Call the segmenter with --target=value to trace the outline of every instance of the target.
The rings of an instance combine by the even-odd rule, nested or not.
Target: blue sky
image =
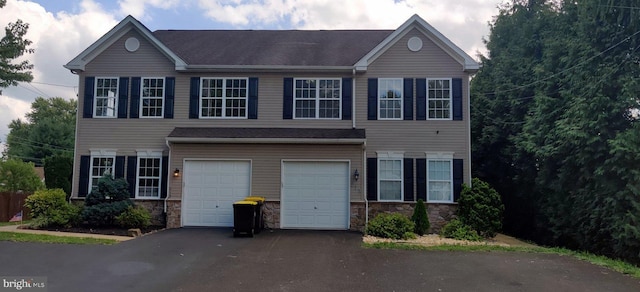
[[[486,52],[482,41],[489,33],[488,23],[498,12],[498,6],[503,0],[465,0],[453,1],[431,0],[116,0],[7,0],[6,6],[0,9],[0,29],[19,18],[30,25],[27,38],[33,42],[31,46],[36,52],[23,57],[34,64],[34,81],[3,89],[0,98],[0,143],[5,140],[9,130],[7,126],[13,119],[22,119],[30,109],[30,104],[38,97],[63,97],[69,99],[77,98],[78,77],[62,67],[128,15],[133,15],[151,30],[166,29],[395,29],[414,14],[418,14],[471,56]],[[1,29],[0,36],[5,32]]]

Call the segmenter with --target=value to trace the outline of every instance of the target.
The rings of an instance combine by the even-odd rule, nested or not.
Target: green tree
[[[16,159],[8,159],[10,160],[0,161],[0,191],[19,192],[17,191],[31,192],[43,188],[43,184],[35,171],[33,163],[26,163]]]
[[[45,184],[48,189],[54,189],[58,188],[63,190],[67,195],[67,200],[71,193],[71,184],[73,168],[73,156],[70,154],[58,154],[44,158],[44,171],[46,179]]]
[[[27,32],[29,25],[18,20],[14,23],[9,23],[5,30],[5,35],[0,41],[0,94],[2,93],[1,88],[5,88],[9,86],[16,86],[20,81],[29,82],[34,78],[29,70],[34,67],[27,60],[16,63],[12,62],[26,53],[32,53],[33,49],[27,48],[32,42],[24,38]],[[6,5],[6,0],[0,0],[0,9]]]

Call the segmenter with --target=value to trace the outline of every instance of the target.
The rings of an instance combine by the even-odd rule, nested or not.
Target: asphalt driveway
[[[360,234],[347,232],[277,230],[272,232],[266,231],[253,238],[232,238],[230,229],[173,229],[110,246],[0,242],[0,276],[48,276],[48,291],[640,291],[640,280],[569,257],[545,254],[489,252],[441,252],[362,249]]]

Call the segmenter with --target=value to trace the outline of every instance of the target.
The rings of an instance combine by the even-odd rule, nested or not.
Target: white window
[[[427,84],[427,103],[428,119],[443,120],[451,120],[452,104],[451,99],[452,101],[451,79],[428,79]]]
[[[201,78],[200,105],[200,118],[247,118],[248,78]]]
[[[427,186],[428,202],[453,202],[453,178],[452,159],[427,159]]]
[[[138,151],[136,190],[136,198],[159,198],[161,193],[162,167],[162,151]]]
[[[140,116],[143,117],[163,117],[164,97],[165,91],[164,84],[165,86],[164,78],[142,78],[142,84]]]
[[[91,153],[89,185],[88,192],[90,192],[94,189],[97,188],[98,180],[105,175],[114,176],[115,158],[115,151],[109,150],[92,150]]]
[[[112,77],[97,77],[94,95],[95,102],[94,103],[94,117],[116,117],[117,113],[117,106],[118,84],[118,78]]]
[[[403,79],[399,78],[380,78],[378,81],[378,100],[379,106],[378,119],[384,120],[385,119],[402,119],[403,112]]]
[[[403,185],[403,153],[383,152],[378,152],[378,201],[403,201],[404,190]]]
[[[295,118],[308,118],[331,119],[341,119],[341,79],[295,79],[294,84],[294,107]]]

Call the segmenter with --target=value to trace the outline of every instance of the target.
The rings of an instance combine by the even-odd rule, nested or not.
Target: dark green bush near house
[[[73,166],[73,157],[69,154],[59,154],[44,158],[43,162],[45,177],[46,177],[45,184],[48,189],[61,188],[67,195],[67,201],[71,193],[71,185]]]
[[[365,230],[366,234],[378,237],[396,239],[409,239],[415,237],[413,233],[415,226],[413,222],[407,217],[399,213],[382,213],[379,214],[369,222]]]
[[[89,193],[85,199],[85,207],[82,213],[82,217],[89,225],[96,226],[112,226],[116,225],[116,218],[134,204],[131,202],[128,190],[128,183],[123,178],[113,179],[110,175],[106,175],[99,179],[99,180],[96,188]]]
[[[130,205],[124,212],[116,217],[116,220],[119,226],[126,228],[143,228],[148,227],[151,223],[151,216],[148,210],[144,208],[139,206],[134,207]]]
[[[452,220],[443,227],[441,231],[441,236],[446,238],[450,238],[459,240],[478,241],[483,239],[478,233],[469,226],[463,223],[460,219],[457,218]]]
[[[411,219],[415,225],[414,232],[415,233],[421,236],[428,232],[430,227],[430,223],[428,217],[426,207],[423,200],[419,199],[414,209],[414,212]]]
[[[66,193],[61,189],[46,189],[37,191],[26,199],[25,204],[31,211],[32,222],[31,226],[35,228],[58,227],[70,227],[78,224],[80,220],[80,216],[81,208],[66,201]]]
[[[504,207],[499,194],[487,183],[475,177],[472,181],[472,188],[464,185],[458,203],[458,208],[457,215],[464,224],[469,226],[483,237],[494,237],[496,233],[502,228],[502,222]]]

